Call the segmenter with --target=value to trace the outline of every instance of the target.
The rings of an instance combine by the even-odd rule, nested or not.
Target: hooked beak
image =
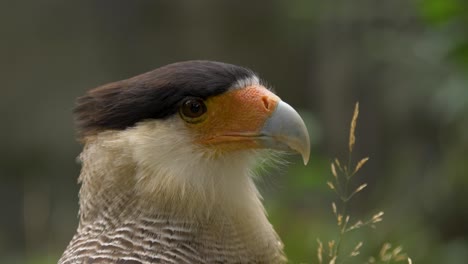
[[[266,121],[260,132],[260,135],[257,139],[262,147],[273,149],[295,151],[301,154],[305,165],[307,164],[310,156],[310,141],[308,131],[303,120],[297,112],[289,105],[283,101],[279,101],[274,112],[272,114]]]

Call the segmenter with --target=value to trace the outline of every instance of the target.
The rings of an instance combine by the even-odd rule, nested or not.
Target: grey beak
[[[297,112],[291,106],[284,102],[280,101],[272,115],[266,121],[261,131],[261,137],[259,138],[260,144],[266,148],[291,151],[291,150],[301,154],[305,165],[308,163],[310,152],[310,141],[308,131],[303,120]]]

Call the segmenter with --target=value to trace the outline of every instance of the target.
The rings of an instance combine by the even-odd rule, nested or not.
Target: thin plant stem
[[[342,206],[341,215],[345,218],[347,218],[347,205],[350,197],[348,197],[349,187],[350,174],[349,172],[351,167],[352,151],[351,149],[348,155],[348,160],[347,164],[348,164],[345,170],[345,186],[343,190],[342,189],[343,192],[341,196]],[[343,239],[344,241],[344,235],[346,232],[346,220],[345,220],[341,222],[340,231],[335,250],[335,254],[338,259]],[[340,263],[344,263],[345,259],[344,259],[339,262]]]

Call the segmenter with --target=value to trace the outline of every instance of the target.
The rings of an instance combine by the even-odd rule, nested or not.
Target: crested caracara
[[[132,78],[104,85],[91,90],[77,100],[75,111],[79,139],[85,145],[81,155],[82,168],[79,180],[81,187],[79,194],[79,227],[58,263],[285,263],[285,259],[282,242],[267,219],[260,197],[252,178],[252,166],[268,149],[298,151],[307,163],[309,156],[310,146],[308,133],[303,121],[295,110],[264,86],[255,73],[245,68],[225,63],[206,61],[188,61],[168,65]]]

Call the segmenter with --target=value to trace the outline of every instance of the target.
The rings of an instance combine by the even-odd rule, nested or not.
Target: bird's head
[[[132,78],[95,88],[79,99],[75,110],[77,123],[81,139],[87,145],[81,158],[90,171],[101,171],[102,176],[100,181],[112,184],[126,184],[136,192],[142,192],[148,197],[168,197],[172,205],[188,201],[195,203],[213,204],[220,198],[220,194],[240,195],[240,191],[256,193],[256,189],[251,186],[249,171],[262,149],[289,150],[301,153],[305,164],[309,158],[309,137],[305,124],[297,112],[262,84],[257,76],[250,70],[229,64],[207,61],[187,61],[168,65]],[[109,172],[117,169],[129,172],[125,175]],[[113,177],[105,182],[102,177]],[[91,164],[107,164],[100,167]]]

